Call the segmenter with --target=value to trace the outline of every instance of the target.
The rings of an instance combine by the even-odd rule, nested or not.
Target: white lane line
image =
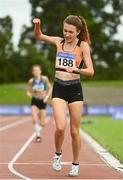
[[[19,122],[17,122],[11,123],[7,125],[0,128],[0,132],[2,132],[3,131],[11,128],[19,125],[29,121],[29,119],[24,119],[26,120],[19,120]]]
[[[123,165],[118,161],[120,160],[118,160],[104,148],[99,144],[89,135],[81,129],[80,130],[80,136],[88,143],[91,148],[92,146],[92,148],[96,153],[100,155],[101,159],[109,166],[112,167],[117,170],[121,172],[123,172]]]
[[[21,155],[22,153],[23,155],[23,153],[32,141],[34,139],[35,135],[35,134],[34,132],[31,136],[22,147],[13,158],[8,164],[8,169],[14,174],[18,176],[23,179],[30,180],[32,180],[30,178],[25,176],[18,172],[14,169],[14,164]]]
[[[12,159],[8,164],[8,169],[14,174],[26,180],[30,180],[32,179],[28,177],[23,175],[24,174],[22,174],[18,172],[14,169],[14,165],[17,160],[23,153],[29,145],[33,140],[35,136],[35,133],[32,134],[32,135],[25,143],[22,147]],[[52,118],[47,118],[46,121],[47,124],[51,119]]]
[[[18,116],[0,116],[0,125],[4,123],[4,122],[7,123],[9,121],[14,121],[21,118]]]
[[[40,165],[38,166],[43,165],[52,165],[52,162],[23,162],[21,163],[17,162],[19,163],[13,163],[13,167],[15,165]],[[90,163],[91,164],[87,163],[81,163],[78,165],[83,166],[108,166],[106,164],[102,164]],[[61,162],[62,165],[66,165],[67,167],[67,165],[71,165],[71,162]],[[8,163],[0,163],[0,165],[8,165]]]

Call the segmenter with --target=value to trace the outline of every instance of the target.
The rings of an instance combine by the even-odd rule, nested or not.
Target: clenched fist
[[[40,24],[40,19],[38,18],[34,18],[33,21],[34,24]]]

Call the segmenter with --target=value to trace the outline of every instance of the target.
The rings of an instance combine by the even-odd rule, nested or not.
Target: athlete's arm
[[[80,69],[80,74],[88,76],[93,76],[94,74],[94,70],[93,66],[90,52],[90,48],[88,44],[88,43],[83,41],[80,46],[83,54],[83,58],[86,68]]]
[[[34,28],[34,35],[37,40],[44,41],[48,43],[51,43],[56,45],[57,43],[58,42],[62,40],[62,38],[58,37],[48,36],[42,33],[40,26],[41,26],[41,22],[40,19],[36,18],[34,20],[33,18]]]
[[[28,97],[32,98],[32,92],[31,88],[32,84],[32,80],[31,78],[28,82],[27,88],[27,92],[26,93]]]
[[[44,80],[46,84],[47,88],[47,93],[44,99],[44,102],[47,102],[48,98],[51,96],[52,88],[51,84],[48,78],[49,77],[44,76]]]

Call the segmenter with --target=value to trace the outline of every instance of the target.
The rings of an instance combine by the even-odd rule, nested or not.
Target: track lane
[[[15,167],[16,171],[32,179],[70,179],[72,178],[68,177],[68,173],[70,168],[72,156],[71,147],[71,141],[70,137],[69,128],[66,129],[65,141],[63,147],[63,157],[62,159],[63,163],[63,167],[61,172],[54,172],[52,169],[52,161],[55,150],[54,145],[54,133],[55,127],[53,122],[54,121],[50,122],[42,132],[43,136],[43,142],[41,143],[34,143],[36,142],[31,143],[24,153],[22,154],[16,162]],[[94,151],[90,148],[86,142],[82,139],[82,149],[80,155],[80,175],[75,179],[123,179],[123,174],[122,174],[107,166]],[[18,164],[18,163],[22,163],[23,164]]]
[[[58,173],[53,171],[51,166],[53,157],[55,151],[54,144],[54,134],[55,126],[53,120],[47,124],[45,130],[44,128],[42,132],[43,138],[43,143],[35,143],[35,141],[30,142],[30,143],[25,150],[16,160],[13,165],[14,170],[19,173],[25,177],[29,177],[31,179],[72,179],[67,176],[70,168],[72,156],[71,147],[71,141],[70,137],[69,128],[66,129],[65,141],[63,147],[63,157],[62,161],[63,165],[62,171]],[[9,162],[13,159],[18,152],[24,145],[31,136],[33,132],[31,121],[29,121],[17,126],[9,129],[0,133],[0,140],[2,140],[0,144],[0,154],[3,154],[0,157],[0,167],[2,173],[0,173],[0,179],[24,179],[16,176],[9,171],[7,166]],[[120,173],[108,167],[100,158],[88,145],[83,139],[82,142],[82,148],[80,156],[80,175],[75,179],[104,179],[123,179],[123,174]],[[21,120],[26,118],[30,120],[32,117],[23,117]]]
[[[1,171],[0,175],[0,179],[18,179],[18,176],[16,176],[9,171],[8,167],[8,163],[16,153],[23,145],[28,138],[32,133],[32,126],[31,121],[29,116],[27,117],[21,117],[21,119],[19,121],[24,121],[24,123],[18,125],[7,129],[7,130],[0,132],[0,168],[1,166],[0,171]],[[18,121],[18,118],[17,119],[16,121]],[[7,122],[6,125],[7,127]]]
[[[0,116],[0,128],[5,126],[6,125],[13,123],[13,122],[17,122],[18,119],[18,122],[21,118],[21,116]]]

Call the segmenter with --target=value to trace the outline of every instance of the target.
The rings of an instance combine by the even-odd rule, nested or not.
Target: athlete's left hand
[[[46,96],[43,101],[45,104],[47,102],[49,97],[47,96]]]

